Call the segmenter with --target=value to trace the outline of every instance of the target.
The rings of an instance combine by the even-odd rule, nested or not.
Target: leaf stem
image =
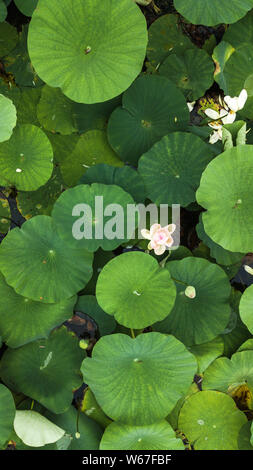
[[[130,327],[131,336],[134,340],[135,338],[135,334],[133,329],[131,328]]]

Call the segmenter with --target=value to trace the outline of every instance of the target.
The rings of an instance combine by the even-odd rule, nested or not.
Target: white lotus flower
[[[171,247],[174,241],[171,235],[176,229],[176,224],[171,224],[163,227],[159,224],[153,224],[149,230],[145,229],[141,230],[141,235],[146,239],[150,240],[150,243],[148,245],[148,251],[153,249],[156,255],[162,255],[167,248]]]
[[[190,113],[194,108],[194,104],[195,106],[196,101],[192,101],[194,102],[187,102],[187,106],[189,110]]]
[[[243,108],[247,100],[248,96],[246,89],[243,89],[240,94],[239,97],[233,97],[233,98],[228,95],[224,97],[224,101],[230,110],[235,113]]]
[[[221,119],[225,116],[227,115],[227,110],[226,110],[222,108],[218,111],[214,110],[210,108],[208,108],[205,110],[205,114],[214,121],[217,121]]]
[[[215,129],[213,133],[210,135],[209,142],[211,144],[215,144],[217,141],[222,140],[222,125],[211,123],[210,122],[209,126]],[[211,125],[212,124],[214,125]]]
[[[244,265],[244,269],[248,274],[253,275],[253,268],[247,265]]]

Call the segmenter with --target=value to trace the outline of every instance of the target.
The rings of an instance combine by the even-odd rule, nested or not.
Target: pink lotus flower
[[[148,245],[148,251],[153,249],[156,255],[162,255],[166,249],[171,247],[174,241],[171,235],[176,229],[176,224],[171,224],[163,227],[159,224],[153,224],[149,230],[143,229],[141,231],[142,237],[151,241]]]

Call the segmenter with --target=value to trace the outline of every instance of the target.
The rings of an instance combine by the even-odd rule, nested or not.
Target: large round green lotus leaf
[[[214,26],[220,23],[234,23],[246,15],[247,12],[253,8],[253,0],[245,0],[238,2],[238,0],[230,0],[229,2],[226,0],[205,0],[184,0],[174,0],[174,6],[179,13],[190,22],[194,24],[200,24],[208,26]]]
[[[7,9],[5,3],[1,0],[0,1],[0,22],[2,22],[6,19],[7,13]]]
[[[227,250],[234,252],[242,252],[244,253],[253,251],[253,233],[252,229],[253,221],[253,214],[252,209],[253,197],[250,176],[252,169],[253,149],[253,145],[241,145],[227,150],[209,163],[203,174],[200,182],[200,186],[196,194],[197,202],[207,210],[203,215],[203,219],[204,229],[206,233],[213,241]]]
[[[62,192],[63,188],[63,183],[59,167],[56,166],[54,169],[51,177],[46,184],[35,191],[18,192],[16,200],[18,209],[24,218],[27,219],[37,215],[51,215],[52,210],[55,202],[58,198]]]
[[[211,257],[216,259],[217,263],[222,265],[227,266],[235,264],[243,259],[244,254],[240,253],[236,253],[226,250],[212,240],[205,232],[202,219],[202,214],[201,214],[199,223],[196,227],[197,232],[198,236],[209,248]]]
[[[17,44],[15,48],[11,50],[8,54],[4,59],[4,65],[7,72],[12,74],[15,79],[15,83],[20,86],[29,87],[40,87],[43,83],[41,79],[38,76],[31,63],[31,60],[28,53],[27,46],[28,25],[25,25],[19,35],[19,39]]]
[[[65,94],[74,101],[87,104],[109,100],[126,90],[141,71],[146,52],[147,38],[146,21],[144,16],[136,4],[131,0],[102,0],[75,0],[62,0],[60,6],[58,0],[40,0],[30,23],[28,41],[29,53],[33,64],[39,76],[49,85],[55,87],[60,87]]]
[[[159,64],[170,54],[174,53],[179,54],[190,48],[196,48],[187,35],[183,33],[178,23],[178,19],[176,15],[168,14],[160,16],[156,21],[154,21],[151,25],[148,31],[149,39],[147,49],[147,56],[152,65],[155,67]]]
[[[0,192],[0,233],[7,233],[10,227],[11,219],[11,213],[9,203],[7,198],[2,197],[1,193]]]
[[[165,269],[161,269],[159,265],[155,259],[149,255],[142,252],[128,252],[116,257],[107,263],[101,272],[98,278],[96,290],[96,294],[98,302],[102,309],[107,313],[115,316],[116,321],[120,324],[126,327],[137,329],[145,328],[157,321],[162,320],[169,314],[174,304],[176,295],[176,291],[174,283],[171,279],[169,272]]]
[[[65,429],[67,435],[70,436],[71,440],[68,450],[97,450],[102,436],[102,429],[99,425],[89,418],[82,413],[78,413],[72,405],[65,413],[56,415],[48,412],[46,414],[47,418],[49,419],[57,425]],[[76,438],[77,426],[78,421],[78,430],[80,437]]]
[[[37,106],[39,102],[41,94],[42,87],[35,88],[29,87],[22,87],[21,92],[20,99],[17,105],[17,116],[18,124],[32,124],[40,127],[40,124],[37,118]]]
[[[25,15],[28,16],[32,16],[33,13],[38,3],[38,0],[14,0],[16,5],[21,12]]]
[[[48,339],[41,339],[28,344],[17,349],[7,349],[2,358],[0,365],[0,373],[2,381],[13,390],[19,393],[23,393],[31,398],[36,400],[51,411],[56,414],[65,412],[71,404],[74,390],[81,386],[80,366],[85,353],[79,346],[78,339],[64,327],[63,327],[52,332]]]
[[[239,450],[253,450],[253,446],[251,444],[251,427],[252,423],[253,422],[249,421],[248,422],[244,424],[240,430],[238,438],[238,444]]]
[[[229,298],[231,289],[229,281],[222,268],[204,259],[191,257],[178,261],[170,261],[166,266],[175,282],[177,289],[177,295],[175,304],[169,315],[164,321],[155,325],[154,330],[166,333],[171,333],[188,346],[205,343],[213,339],[224,330],[228,323],[230,316]],[[187,286],[191,286],[195,288],[196,295],[195,298],[190,298],[185,293]]]
[[[0,333],[5,343],[12,348],[16,348],[37,339],[47,337],[52,329],[61,324],[73,315],[73,310],[76,300],[76,296],[55,304],[45,304],[41,302],[36,302],[18,294],[9,286],[5,282],[4,277],[0,273]]]
[[[136,203],[144,202],[146,197],[146,191],[143,180],[136,170],[128,166],[124,166],[123,168],[116,168],[107,164],[100,163],[94,166],[90,167],[80,179],[80,183],[85,184],[99,183],[108,184],[114,184],[121,187],[127,192],[131,194]]]
[[[195,193],[199,185],[201,176],[208,163],[213,159],[213,155],[208,145],[203,142],[201,138],[190,133],[176,132],[178,133],[172,133],[164,137],[158,142],[146,153],[139,160],[138,170],[144,181],[149,198],[158,205],[161,204],[167,204],[171,205],[177,203],[186,206],[195,200]]]
[[[252,334],[253,334],[253,285],[250,285],[244,292],[241,298],[239,307],[240,311],[240,316],[243,322],[247,327]]]
[[[225,32],[223,36],[223,40],[231,44],[235,49],[243,44],[241,43],[253,44],[253,12],[251,11],[239,21],[234,24],[230,25]]]
[[[78,300],[75,306],[75,311],[84,313],[91,317],[96,323],[98,327],[101,336],[105,335],[110,334],[116,329],[116,324],[115,319],[105,313],[98,304],[95,296],[91,295],[83,295],[78,297]]]
[[[253,57],[252,44],[243,44],[235,50],[232,54],[229,59],[226,63],[224,70],[224,75],[226,82],[228,94],[231,96],[238,96],[247,83],[247,78],[253,74]],[[251,96],[251,86],[249,90]],[[249,82],[247,87],[248,89]]]
[[[160,421],[153,424],[140,426],[134,425],[123,424],[115,422],[109,425],[104,432],[100,445],[100,450],[168,450],[166,449],[175,450],[184,450],[184,445],[181,439],[176,438],[175,433],[166,420]]]
[[[136,164],[140,156],[151,148],[153,144],[169,133],[178,130],[185,130],[188,124],[189,117],[189,113],[184,96],[174,83],[173,83],[165,77],[154,75],[143,75],[137,79],[131,87],[124,93],[122,101],[122,107],[118,107],[111,115],[108,125],[108,136],[109,142],[115,151],[124,161]]]
[[[83,133],[89,130],[96,129],[105,130],[107,126],[107,123],[112,112],[116,107],[121,105],[121,95],[120,95],[110,100],[101,103],[87,104],[82,104],[73,102],[73,112],[75,123],[78,129],[79,133]]]
[[[46,133],[50,141],[53,148],[54,156],[54,161],[60,164],[61,165],[64,161],[67,157],[68,158],[70,153],[72,153],[79,140],[79,135],[75,134],[68,135],[54,134],[50,132],[47,131]]]
[[[132,340],[128,335],[118,334],[102,337],[96,344],[93,350],[92,358],[87,358],[83,361],[81,369],[84,376],[84,380],[90,387],[103,411],[111,418],[127,424],[141,425],[153,423],[166,417],[176,404],[179,398],[186,393],[192,381],[196,368],[196,363],[194,358],[179,341],[173,337],[153,332],[141,335]],[[159,397],[158,401],[155,397]]]
[[[11,393],[4,385],[0,384],[0,448],[3,448],[4,445],[8,440],[13,428],[13,423],[15,415],[15,404]]]
[[[231,55],[234,51],[233,45],[232,47],[230,43],[229,43],[224,40],[223,40],[214,48],[212,56],[214,62],[216,67],[215,70],[214,75],[214,79],[219,85],[226,95],[228,94],[228,88],[226,78],[224,74],[224,68]]]
[[[32,300],[48,303],[55,303],[71,297],[84,287],[91,277],[92,273],[92,267],[93,255],[83,249],[73,249],[65,244],[63,241],[56,233],[54,229],[51,217],[45,216],[36,216],[24,223],[21,229],[17,228],[10,231],[0,245],[0,269],[5,277],[7,283],[14,288],[17,293]]]
[[[159,69],[159,73],[164,76],[169,78],[173,82],[174,82],[183,93],[188,101],[193,101],[205,94],[205,91],[210,88],[213,82],[214,64],[208,53],[202,49],[195,48],[195,49],[186,50],[182,55],[171,54],[170,56],[166,58]]]
[[[96,165],[105,162],[116,167],[122,167],[123,163],[109,145],[105,131],[101,130],[90,130],[81,136],[72,152],[67,156],[61,164],[61,172],[66,183],[70,186],[76,185],[79,180],[81,181],[82,176],[86,173],[87,169],[91,168]]]
[[[40,124],[47,130],[53,132],[58,132],[64,135],[70,134],[78,130],[76,126],[74,121],[74,117],[72,111],[73,102],[63,94],[59,88],[52,88],[46,85],[45,85],[42,90],[40,101],[37,108],[37,114]]]
[[[231,294],[230,303],[231,309],[231,313],[229,321],[227,326],[220,336],[224,343],[224,356],[231,357],[231,355],[237,351],[240,346],[252,336],[246,326],[241,320],[239,313],[239,305],[242,293],[237,290],[232,289]]]
[[[35,126],[27,124],[15,128],[11,137],[8,141],[0,144],[0,184],[4,186],[15,186],[17,189],[27,191],[36,190],[48,181],[53,171],[53,149],[47,137],[41,129]]]
[[[179,418],[179,428],[186,436],[190,443],[194,444],[194,450],[238,450],[238,436],[241,428],[247,421],[246,415],[237,408],[235,403],[231,397],[222,393],[214,391],[205,391],[196,393],[187,398],[181,410]]]
[[[1,110],[0,117],[0,142],[6,141],[10,138],[17,121],[16,109],[14,105],[10,99],[5,96],[1,94],[0,95],[0,106]]]
[[[17,410],[14,421],[14,429],[19,438],[27,445],[33,447],[40,447],[50,443],[53,443],[57,441],[62,438],[65,433],[65,431],[50,421],[38,412],[30,410]]]
[[[187,348],[196,358],[199,366],[198,373],[202,374],[207,368],[215,359],[223,354],[224,348],[224,343],[220,335],[209,342],[196,345]]]
[[[0,76],[0,93],[11,100],[17,109],[21,99],[21,90],[17,87],[15,86],[11,83],[6,83]],[[0,28],[1,30],[1,26],[0,24]],[[0,42],[1,44],[1,39]]]
[[[90,167],[99,163],[106,163],[115,166],[123,166],[122,162],[110,146],[106,134],[105,130],[89,130],[80,137],[74,149],[64,160],[60,166],[62,175],[65,182],[70,186],[74,186],[85,172]]]
[[[16,45],[18,41],[18,34],[16,28],[6,22],[2,22],[0,25],[0,57],[2,57],[9,53]]]
[[[218,358],[209,366],[205,372],[202,384],[203,389],[208,390],[212,389],[227,393],[233,397],[240,396],[240,388],[243,393],[247,390],[248,395],[247,402],[248,407],[252,410],[253,406],[253,351],[251,350],[244,351],[235,353],[231,358],[231,360],[225,357]]]
[[[60,236],[68,245],[76,249],[84,248],[90,251],[94,252],[100,247],[104,250],[112,250],[128,240],[127,227],[128,218],[127,215],[127,206],[130,204],[134,205],[134,199],[119,186],[111,185],[107,185],[95,183],[91,185],[79,185],[64,192],[55,203],[52,215],[57,231]]]

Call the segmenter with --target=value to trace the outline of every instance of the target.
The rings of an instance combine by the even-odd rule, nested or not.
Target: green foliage
[[[253,450],[253,288],[252,284],[253,264],[253,188],[253,0],[12,0],[0,0],[0,449],[47,450],[111,451],[115,450],[144,452],[166,450]]]

